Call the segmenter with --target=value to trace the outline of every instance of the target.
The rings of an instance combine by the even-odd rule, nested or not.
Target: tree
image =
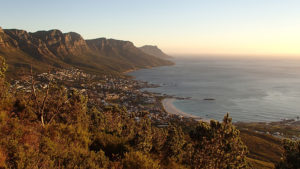
[[[239,131],[232,124],[231,119],[228,114],[224,118],[222,123],[213,120],[208,124],[204,122],[200,122],[196,128],[191,134],[191,138],[196,142],[193,162],[192,166],[196,168],[246,168],[247,164],[245,158],[246,158],[247,150],[246,146],[243,144],[239,135]]]
[[[31,92],[32,96],[31,97],[34,102],[36,108],[36,112],[37,114],[40,118],[41,123],[44,128],[45,124],[45,110],[46,102],[48,101],[49,93],[51,82],[51,80],[49,80],[49,84],[48,82],[47,87],[45,93],[43,90],[44,95],[38,95],[37,90],[35,87],[35,82],[32,70],[32,66],[31,69]]]
[[[283,139],[284,155],[281,162],[279,162],[276,166],[277,169],[299,169],[300,167],[300,141],[294,141],[287,139],[285,139],[284,141]]]
[[[183,148],[186,142],[184,137],[184,133],[183,133],[181,128],[177,126],[171,125],[168,128],[168,133],[166,141],[163,149],[165,152],[166,156],[172,160],[176,160],[174,161],[179,162],[182,160],[184,152]]]
[[[5,73],[7,69],[7,66],[5,60],[1,55],[0,58],[0,79],[4,79],[5,77]]]
[[[6,63],[4,58],[1,55],[0,58],[0,107],[4,109],[7,107],[9,107],[11,103],[11,99],[12,99],[11,95],[8,90],[9,85],[5,80],[5,73],[8,67]]]
[[[144,117],[143,118],[142,117],[138,123],[137,121],[138,125],[137,123],[135,130],[136,129],[135,133],[136,133],[132,142],[132,145],[138,150],[142,152],[146,152],[146,153],[150,152],[153,146],[152,141],[153,143],[153,137],[154,133],[152,133],[152,129],[150,120],[148,118]]]
[[[0,149],[0,168],[6,168],[6,164],[5,163],[6,159],[6,155],[4,153],[2,149]]]
[[[150,158],[149,156],[137,151],[138,152],[130,152],[125,154],[125,158],[123,160],[123,168],[126,169],[159,169],[160,167],[159,163],[156,161]]]

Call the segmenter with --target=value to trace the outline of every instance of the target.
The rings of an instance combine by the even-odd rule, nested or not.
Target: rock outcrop
[[[36,38],[29,33],[23,30],[11,29],[9,30],[4,30],[5,34],[7,35],[10,40],[8,46],[9,44],[11,48],[15,48],[20,50],[35,58],[40,59],[48,59],[46,58],[51,57],[55,58],[56,56],[48,49],[46,44],[40,39]]]
[[[88,47],[84,39],[79,34],[72,32],[63,34],[60,30],[51,30],[49,31],[40,31],[33,33],[31,33],[32,36],[43,41],[46,45],[49,50],[55,55],[61,57],[59,58],[63,58],[68,55],[78,55],[88,51]]]

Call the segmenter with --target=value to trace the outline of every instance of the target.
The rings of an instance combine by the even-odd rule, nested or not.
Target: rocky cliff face
[[[115,48],[115,46],[111,43],[110,42],[110,41],[105,38],[99,38],[97,39],[87,40],[87,43],[90,48],[91,49],[96,52],[106,55],[111,55],[116,54],[118,53]]]
[[[146,45],[139,48],[144,52],[148,54],[156,57],[165,59],[169,58],[173,58],[172,57],[168,55],[163,52],[161,52],[163,51],[156,46]]]
[[[113,57],[113,56],[118,57],[125,57],[131,55],[136,57],[132,57],[132,59],[137,59],[140,57],[150,57],[139,49],[135,47],[133,43],[129,41],[116,40],[112,39],[100,38],[98,39],[88,40],[86,41],[90,49],[99,53],[102,55],[110,56]]]
[[[88,40],[86,41],[90,49],[98,54],[102,56],[105,56],[115,60],[119,62],[119,64],[115,66],[125,65],[129,66],[131,70],[132,69],[142,68],[154,66],[168,65],[172,63],[171,62],[164,60],[160,59],[145,53],[138,48],[134,46],[133,42],[127,41],[118,40],[101,38],[98,39]]]
[[[23,30],[12,29],[10,30],[4,30],[5,34],[7,37],[7,39],[9,39],[7,44],[11,49],[14,48],[17,50],[20,50],[26,53],[35,58],[40,59],[46,59],[47,57],[51,57],[55,58],[56,56],[52,54],[50,50],[49,50],[44,42],[40,39],[36,38],[29,33]]]
[[[0,47],[4,47],[4,37],[3,36],[5,35],[3,30],[0,26]]]
[[[72,32],[63,34],[60,30],[52,30],[48,31],[40,31],[33,33],[30,34],[37,39],[39,39],[44,42],[47,48],[56,56],[63,58],[66,56],[75,55],[79,55],[83,53],[88,51],[88,47],[84,39],[79,34]]]
[[[6,49],[7,50],[11,48],[11,47],[15,48],[19,47],[18,46],[17,42],[8,36],[0,26],[0,46],[2,49]]]
[[[163,60],[142,52],[141,50],[134,46],[133,42],[102,38],[90,40],[84,40],[80,34],[73,32],[63,33],[59,30],[40,31],[32,33],[28,33],[27,31],[14,29],[4,29],[0,28],[0,51],[8,61],[9,64],[16,65],[30,65],[36,62],[37,64],[36,69],[52,66],[62,66],[62,64],[66,65],[73,66],[95,72],[111,71],[120,72],[130,69],[158,66],[171,64],[169,61]]]

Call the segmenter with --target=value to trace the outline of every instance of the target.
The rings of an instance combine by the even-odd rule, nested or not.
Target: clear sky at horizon
[[[157,45],[167,53],[181,55],[185,54],[194,55],[201,55],[205,54],[216,55],[248,55],[267,56],[271,55],[290,56],[300,57],[300,0],[184,0],[110,0],[9,0],[0,0],[1,7],[0,14],[0,26],[4,28],[12,28],[23,29],[32,32],[39,30],[59,29],[65,32],[74,31],[80,33],[85,39],[89,39],[103,37],[126,40],[130,40],[137,46],[141,46],[145,44]]]

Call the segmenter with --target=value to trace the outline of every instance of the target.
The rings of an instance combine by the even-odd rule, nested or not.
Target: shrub
[[[284,153],[282,161],[277,164],[276,167],[278,169],[299,169],[300,167],[300,141],[294,141],[286,139],[284,140],[283,141]]]
[[[150,158],[149,156],[137,151],[138,152],[130,152],[125,154],[125,158],[123,160],[123,168],[126,169],[159,169],[160,167],[159,163],[156,161]]]
[[[239,136],[239,131],[232,124],[228,114],[224,118],[222,123],[212,120],[209,124],[202,122],[200,122],[195,131],[191,132],[191,137],[196,143],[195,147],[194,158],[192,164],[195,168],[243,168],[247,167],[246,159],[247,150],[246,146],[242,142]]]

